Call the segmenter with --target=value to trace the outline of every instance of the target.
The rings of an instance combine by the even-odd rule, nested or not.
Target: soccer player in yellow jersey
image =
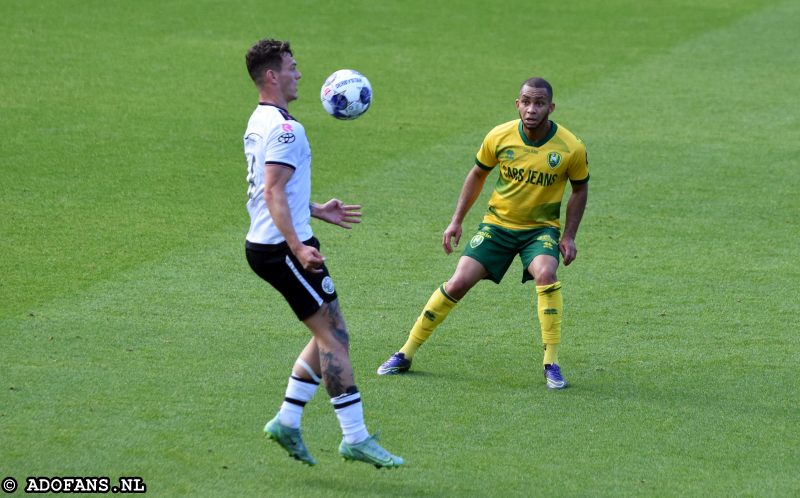
[[[463,252],[452,277],[435,291],[414,324],[405,345],[378,368],[379,375],[399,374],[408,371],[415,353],[456,305],[479,280],[486,279],[499,283],[518,254],[523,262],[522,282],[533,279],[536,285],[538,314],[544,348],[544,375],[548,388],[559,389],[567,387],[558,363],[558,346],[560,342],[563,305],[560,282],[556,279],[560,255],[566,266],[573,262],[577,254],[575,237],[587,203],[589,172],[585,144],[571,132],[548,118],[555,108],[551,84],[541,78],[529,78],[521,87],[516,103],[520,118],[497,126],[486,136],[478,152],[475,164],[466,177],[452,220],[443,233],[443,250],[449,255],[461,240],[463,219],[478,197],[491,170],[498,169],[499,175],[484,218]],[[571,184],[572,191],[567,204],[564,231],[560,231],[561,205],[567,181]]]

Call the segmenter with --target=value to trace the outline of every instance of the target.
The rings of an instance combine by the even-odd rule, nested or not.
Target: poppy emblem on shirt
[[[547,161],[549,166],[553,169],[555,169],[560,163],[562,159],[562,156],[557,152],[550,152],[547,156]]]
[[[292,133],[285,133],[281,135],[280,135],[277,140],[281,143],[291,143],[295,141],[295,135]]]

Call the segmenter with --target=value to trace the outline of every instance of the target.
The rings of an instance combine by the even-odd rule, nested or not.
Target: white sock
[[[299,428],[304,407],[306,403],[312,399],[320,383],[309,380],[301,379],[293,375],[289,378],[284,401],[280,407],[279,416],[279,422],[283,425],[292,428]]]
[[[364,441],[369,435],[364,422],[360,393],[357,391],[354,393],[346,393],[330,400],[333,405],[343,433],[343,438],[346,443],[351,444],[355,444]]]

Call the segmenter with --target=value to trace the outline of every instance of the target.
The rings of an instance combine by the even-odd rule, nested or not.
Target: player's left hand
[[[565,266],[567,266],[574,261],[577,255],[577,249],[575,244],[574,239],[570,238],[562,237],[559,243],[559,250],[562,256]]]
[[[360,210],[362,205],[348,205],[337,199],[332,199],[322,205],[317,205],[313,212],[314,217],[346,229],[351,229],[353,224],[360,223],[361,214]]]

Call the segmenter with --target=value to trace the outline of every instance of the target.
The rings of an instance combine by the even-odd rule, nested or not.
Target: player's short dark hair
[[[277,71],[281,70],[283,54],[293,55],[288,41],[283,41],[272,39],[262,39],[253,45],[248,51],[245,58],[248,71],[251,78],[257,86],[261,86],[263,74],[265,70],[270,69]]]
[[[553,97],[553,92],[552,87],[549,82],[544,79],[540,77],[533,77],[528,79],[521,85],[520,90],[521,91],[523,87],[527,86],[533,88],[538,88],[546,90],[551,101],[552,101]]]

